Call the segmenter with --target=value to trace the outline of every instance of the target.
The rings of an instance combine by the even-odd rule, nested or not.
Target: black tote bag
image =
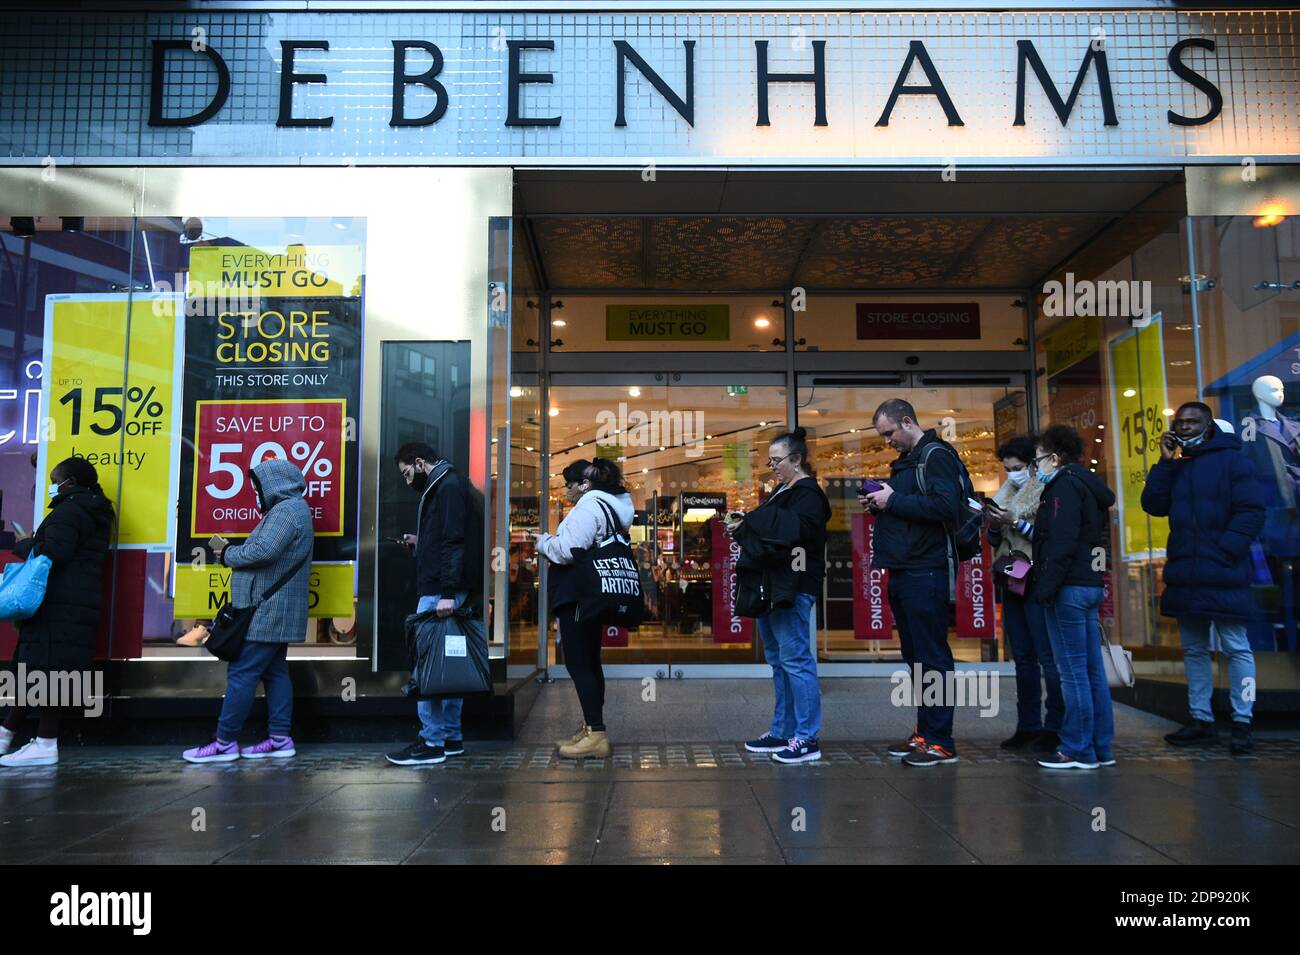
[[[605,501],[597,501],[604,513],[610,529],[607,537],[594,543],[592,547],[575,552],[575,558],[564,582],[564,591],[573,596],[575,604],[574,621],[596,621],[607,626],[616,626],[633,629],[641,624],[644,613],[644,600],[639,569],[628,539],[622,534],[620,524],[612,509]]]

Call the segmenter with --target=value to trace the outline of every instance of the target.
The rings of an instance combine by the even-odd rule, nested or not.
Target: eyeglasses
[[[1056,453],[1048,453],[1043,455],[1037,456],[1032,460],[1036,466],[1041,461],[1047,458],[1053,457]]]
[[[792,456],[793,452],[778,458],[769,457],[768,462],[768,466],[774,470],[781,462]]]

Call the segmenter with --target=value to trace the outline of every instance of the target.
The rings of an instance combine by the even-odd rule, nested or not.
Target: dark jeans
[[[584,723],[594,727],[603,727],[603,707],[605,695],[605,680],[601,663],[601,649],[604,627],[599,623],[590,621],[576,622],[573,617],[577,604],[571,604],[556,611],[565,665],[576,689],[583,712]]]
[[[1017,696],[1017,731],[1032,732],[1042,730],[1059,733],[1065,709],[1060,680],[1052,650],[1043,606],[1007,590],[1002,601],[1004,636],[1011,650],[1015,664]],[[1046,682],[1046,716],[1043,715],[1043,682]]]
[[[217,737],[224,742],[236,741],[254,701],[258,682],[264,682],[268,715],[268,733],[274,736],[288,736],[291,726],[293,691],[286,660],[288,644],[245,641],[238,658],[228,665],[227,686],[217,730]]]
[[[889,572],[889,601],[899,633],[903,659],[910,668],[919,664],[922,682],[927,679],[926,674],[935,670],[943,675],[944,699],[948,700],[949,675],[954,671],[954,661],[948,641],[948,578],[946,569]],[[951,705],[927,706],[922,703],[917,709],[916,730],[927,742],[954,749],[953,731],[954,709]],[[914,692],[920,693],[927,684],[914,685]]]

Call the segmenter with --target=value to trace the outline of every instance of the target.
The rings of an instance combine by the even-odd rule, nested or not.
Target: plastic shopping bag
[[[457,697],[491,691],[492,686],[488,660],[488,646],[481,620],[476,616],[458,612],[442,618],[433,610],[408,616],[406,620],[406,635],[412,675],[403,693],[415,697]]]
[[[43,555],[30,555],[25,562],[5,565],[0,587],[0,621],[22,621],[34,616],[39,609],[45,597],[52,561]]]

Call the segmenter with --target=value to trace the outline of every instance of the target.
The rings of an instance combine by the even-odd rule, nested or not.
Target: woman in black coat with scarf
[[[114,517],[113,508],[100,487],[95,467],[83,458],[73,456],[57,464],[50,475],[50,511],[32,537],[19,541],[14,553],[25,560],[32,552],[49,558],[52,563],[45,597],[36,615],[18,624],[19,636],[14,663],[25,665],[26,671],[86,671],[93,663],[96,638],[100,625],[103,565],[110,546]],[[16,752],[8,753],[27,713],[25,708],[14,706],[0,728],[0,755],[0,766],[36,766],[57,764],[58,709],[47,707],[36,710],[39,720],[36,737]]]

